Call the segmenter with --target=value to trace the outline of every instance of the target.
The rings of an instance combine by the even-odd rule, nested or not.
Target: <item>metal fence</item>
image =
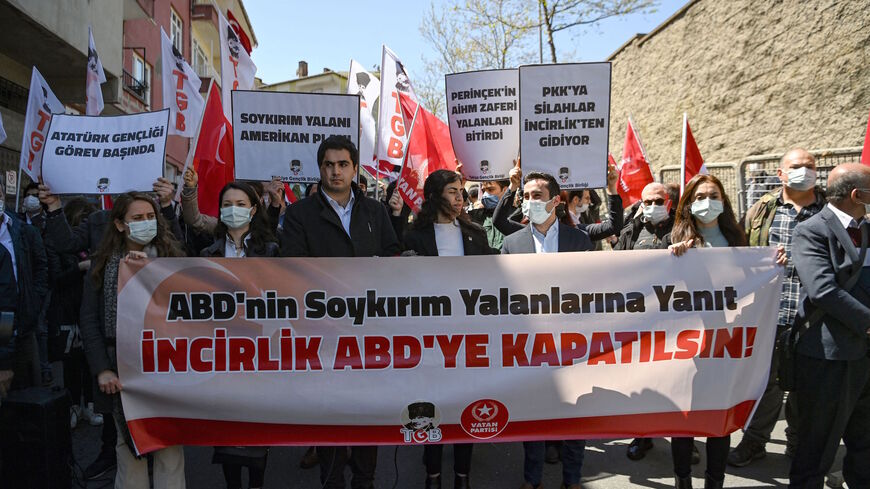
[[[780,187],[781,183],[776,173],[777,168],[784,153],[762,155],[746,157],[735,163],[719,163],[706,165],[709,173],[719,178],[725,188],[726,193],[732,198],[732,202],[736,204],[738,215],[742,216],[747,210],[765,194]],[[810,150],[816,159],[819,186],[825,189],[828,172],[841,163],[859,162],[862,147],[850,147],[848,148]],[[680,183],[680,167],[676,165],[662,167],[658,173],[658,181],[665,183]]]

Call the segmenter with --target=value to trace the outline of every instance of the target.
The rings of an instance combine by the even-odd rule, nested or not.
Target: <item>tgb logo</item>
[[[400,429],[405,443],[416,443],[439,442],[442,438],[442,433],[439,427],[440,421],[440,414],[434,403],[423,401],[418,401],[409,405],[403,410],[401,418],[404,427]]]

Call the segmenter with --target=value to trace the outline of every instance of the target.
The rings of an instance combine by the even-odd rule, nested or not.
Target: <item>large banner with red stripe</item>
[[[773,346],[782,275],[772,248],[694,249],[678,258],[665,251],[603,252],[465,257],[222,259],[174,258],[122,265],[119,282],[117,355],[125,415],[137,450],[142,454],[170,445],[291,445],[402,444],[648,436],[720,436],[745,426],[766,383]]]

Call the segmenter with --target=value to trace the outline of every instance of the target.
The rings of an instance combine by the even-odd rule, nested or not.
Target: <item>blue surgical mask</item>
[[[156,237],[157,231],[157,219],[150,219],[152,220],[135,221],[126,223],[129,229],[129,237],[132,241],[141,245],[145,245],[151,242]]]
[[[252,208],[233,206],[229,206],[220,208],[220,220],[230,229],[238,229],[250,223],[252,218]]]
[[[497,205],[499,201],[499,197],[497,196],[486,193],[485,192],[481,200],[485,209],[494,209]]]

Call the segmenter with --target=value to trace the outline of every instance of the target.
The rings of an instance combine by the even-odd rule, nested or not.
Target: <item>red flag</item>
[[[646,185],[654,181],[653,176],[642,147],[630,120],[627,125],[626,134],[621,163],[619,167],[619,176],[618,193],[622,199],[625,209],[641,199],[641,192]]]
[[[685,126],[684,157],[684,179],[681,188],[681,193],[683,188],[696,174],[706,174],[707,172],[702,156],[693,136],[687,118],[684,121]]]
[[[205,107],[193,163],[198,175],[198,205],[201,213],[217,217],[219,212],[218,200],[220,191],[226,184],[234,180],[234,162],[232,138],[232,125],[225,118],[217,86],[212,84]]]
[[[870,166],[870,117],[868,117],[868,121],[867,128],[865,131],[865,138],[862,152],[860,160],[862,164]]]
[[[250,55],[252,50],[252,46],[249,38],[240,24],[229,9],[227,11],[227,19],[229,24],[237,35],[239,36],[239,39],[247,53]]]
[[[291,204],[295,203],[299,200],[297,195],[293,191],[290,187],[288,183],[284,183],[285,195],[285,204]]]
[[[419,212],[423,199],[423,185],[429,174],[440,169],[456,170],[456,157],[452,147],[448,126],[434,115],[420,106],[409,137],[406,159],[397,186],[403,199],[415,213]],[[406,127],[410,126],[418,106],[416,102],[404,94],[399,92],[404,117],[406,121]]]

